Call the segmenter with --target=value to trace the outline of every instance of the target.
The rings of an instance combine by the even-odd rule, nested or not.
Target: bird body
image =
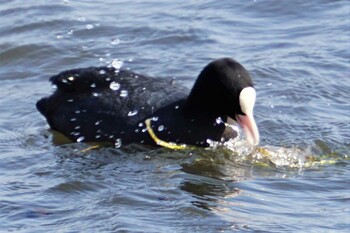
[[[191,91],[169,80],[141,75],[128,70],[119,70],[112,67],[94,67],[64,71],[54,76],[50,80],[56,88],[53,94],[38,101],[37,106],[38,110],[45,116],[50,127],[62,133],[73,141],[93,142],[138,143],[143,143],[154,146],[156,143],[149,134],[145,121],[150,119],[152,130],[163,141],[200,146],[208,146],[207,138],[214,141],[224,141],[237,136],[237,132],[224,124],[234,122],[236,114],[243,114],[239,105],[239,93],[235,93],[237,88],[239,92],[244,88],[252,86],[249,75],[240,64],[229,58],[217,60],[209,64],[201,73]],[[249,80],[244,79],[235,84],[230,80],[233,75],[233,81],[240,80],[236,71]]]

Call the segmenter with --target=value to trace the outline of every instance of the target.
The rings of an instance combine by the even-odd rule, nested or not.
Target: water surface
[[[10,0],[0,4],[0,153],[0,229],[4,232],[246,232],[347,232],[350,227],[350,174],[349,170],[350,128],[349,100],[350,86],[350,6],[347,0],[331,1],[244,1],[240,2],[204,0],[198,1],[136,1],[86,0],[78,1]],[[201,69],[211,60],[228,56],[234,58],[244,65],[253,78],[258,93],[255,114],[262,138],[261,147],[269,151],[268,158],[260,151],[253,151],[239,140],[225,146],[220,146],[207,150],[203,149],[179,151],[150,148],[141,144],[125,145],[119,149],[108,147],[84,152],[88,145],[80,143],[58,145],[45,120],[35,109],[36,100],[53,92],[48,77],[67,69],[92,66],[109,65],[114,61],[123,61],[123,67],[141,73],[175,80],[190,88]]]

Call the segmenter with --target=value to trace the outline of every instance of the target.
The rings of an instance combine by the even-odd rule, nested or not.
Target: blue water
[[[281,1],[265,0],[247,1],[211,0],[189,1],[141,1],[83,0],[79,1],[9,0],[0,3],[0,232],[243,232],[348,232],[350,228],[350,126],[350,2],[345,0]],[[258,151],[245,145],[242,140],[235,140],[229,145],[220,145],[208,150],[203,149],[176,151],[161,148],[155,149],[140,144],[124,145],[120,149],[109,147],[86,151],[89,145],[81,143],[62,144],[62,139],[49,129],[45,120],[35,109],[36,100],[53,92],[48,77],[67,69],[92,66],[109,65],[114,61],[123,61],[123,67],[137,72],[170,80],[174,78],[180,83],[190,88],[201,69],[212,60],[228,56],[236,59],[250,72],[258,93],[255,114],[262,140],[260,146],[265,152]]]

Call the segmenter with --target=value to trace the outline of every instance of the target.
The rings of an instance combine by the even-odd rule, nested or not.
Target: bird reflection
[[[216,150],[200,150],[200,156],[195,159],[191,162],[182,164],[182,171],[186,173],[186,174],[180,188],[185,191],[192,194],[195,199],[192,203],[193,205],[202,209],[213,211],[227,211],[227,206],[231,204],[236,205],[232,199],[240,195],[241,191],[237,186],[237,182],[251,177],[251,166],[245,166],[241,164],[237,164],[234,160],[232,153],[229,154],[224,151],[223,152]]]

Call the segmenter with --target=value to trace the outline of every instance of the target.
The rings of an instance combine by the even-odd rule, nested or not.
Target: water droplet
[[[114,138],[114,135],[110,135],[109,137],[110,139]]]
[[[56,38],[59,39],[63,39],[63,36],[61,35],[57,35]]]
[[[96,88],[96,84],[94,83],[93,82],[90,86],[93,88]]]
[[[120,94],[120,97],[124,97],[124,98],[128,96],[128,91],[126,90],[122,90]]]
[[[139,127],[143,127],[143,123],[141,123],[143,122],[139,123],[138,127],[139,125]]]
[[[156,116],[155,116],[150,119],[153,121],[158,121],[159,118]]]
[[[73,76],[69,76],[71,77],[68,77],[69,82],[70,81],[74,81],[74,77]]]
[[[109,82],[111,79],[110,77],[107,77],[106,80],[107,81]]]
[[[210,139],[206,139],[206,141],[211,147],[214,146],[215,142],[214,141]]]
[[[53,84],[51,86],[52,89],[57,89],[57,85]]]
[[[72,35],[74,31],[74,29],[73,31],[72,29],[67,32],[68,35]]]
[[[74,100],[72,99],[68,99],[67,102],[74,102]]]
[[[139,133],[139,129],[135,129],[135,133]]]
[[[217,118],[216,119],[216,123],[219,124],[223,123],[222,119],[223,118],[219,117]]]
[[[274,108],[274,105],[270,105],[271,108]]]
[[[106,73],[106,71],[102,69],[99,71],[99,75],[100,73],[101,75]]]
[[[177,105],[176,104],[175,109],[179,109],[179,106]]]
[[[76,141],[78,142],[82,142],[85,138],[86,137],[83,136],[79,137]]]
[[[120,148],[122,145],[122,140],[119,138],[115,140],[115,148]]]
[[[134,116],[138,114],[138,111],[136,110],[132,110],[134,111],[129,111],[128,114],[128,116]]]
[[[77,20],[81,22],[85,22],[86,20],[86,18],[84,17],[78,17]]]
[[[94,28],[94,26],[90,24],[88,24],[84,27],[89,30],[90,30]]]
[[[120,39],[118,38],[114,38],[111,40],[111,44],[114,45],[118,45],[120,43]]]
[[[80,126],[76,126],[75,129],[80,129]]]
[[[73,121],[71,122],[78,120],[75,118],[71,118],[70,121]]]
[[[94,123],[96,124],[94,125],[98,125],[103,121],[98,121]]]
[[[94,96],[95,97],[101,96],[101,94],[95,92],[91,94]]]
[[[158,131],[163,131],[165,127],[162,125],[161,124],[158,128]]]
[[[61,82],[63,83],[67,83],[69,82],[65,79],[62,79]]]
[[[270,81],[267,85],[267,86],[271,86],[272,84]]]
[[[142,130],[143,133],[147,132],[147,128],[145,128],[143,129]]]
[[[97,139],[101,137],[101,135],[96,135],[95,138]]]
[[[111,65],[117,70],[119,70],[123,65],[123,61],[116,59],[113,60]]]
[[[120,84],[117,82],[114,81],[110,83],[110,89],[114,90],[115,91],[119,89],[120,88]]]
[[[234,124],[236,125],[230,125],[230,129],[231,128],[238,133],[240,133],[240,127],[239,129],[238,125]]]
[[[80,110],[76,110],[75,112],[76,114],[80,114],[82,112]]]

